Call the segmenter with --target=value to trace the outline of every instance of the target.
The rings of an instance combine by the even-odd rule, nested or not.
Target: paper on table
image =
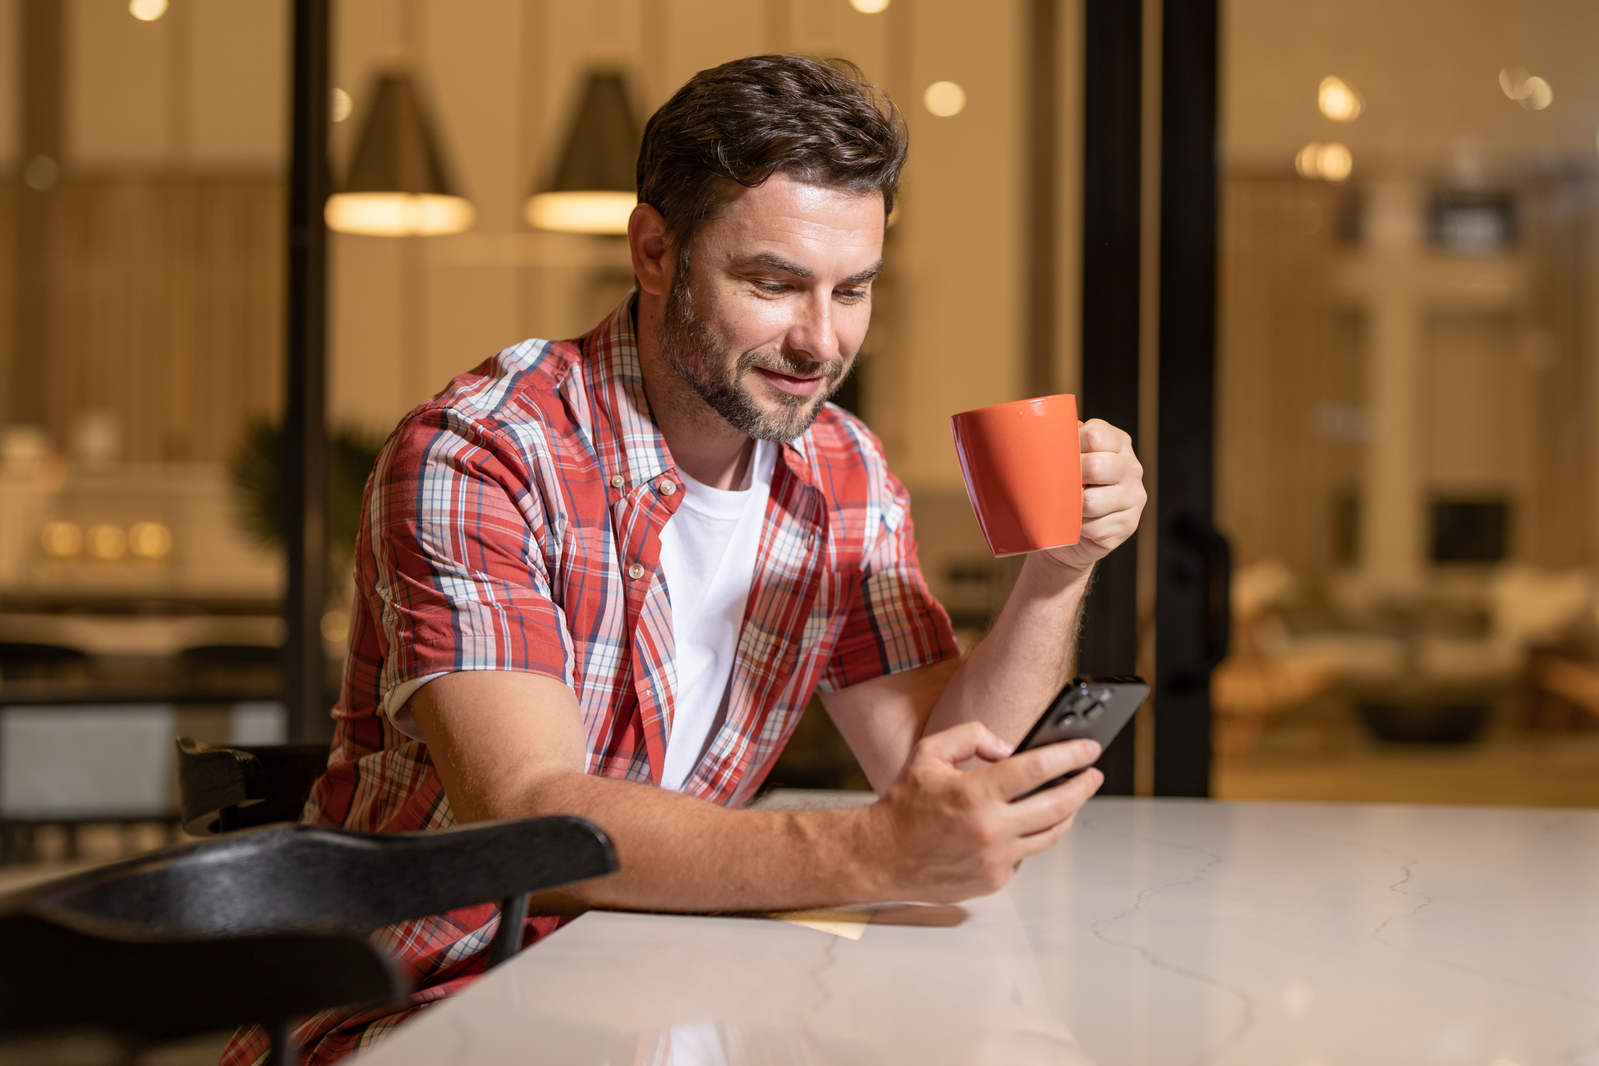
[[[854,906],[810,909],[767,913],[764,917],[787,922],[853,940],[860,940],[867,926],[879,908],[875,905]]]
[[[970,912],[958,905],[935,905],[911,903],[889,903],[885,904],[857,905],[766,913],[761,917],[793,923],[859,941],[868,924],[949,928],[963,924],[970,916]]]

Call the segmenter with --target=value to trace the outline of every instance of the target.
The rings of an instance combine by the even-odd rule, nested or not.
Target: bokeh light
[[[83,531],[77,524],[69,521],[53,521],[46,524],[41,531],[41,545],[46,555],[55,558],[70,558],[79,554],[83,546]]]
[[[938,117],[951,117],[960,113],[965,107],[967,98],[964,90],[959,84],[949,81],[937,81],[928,86],[924,92],[924,105],[929,112]]]
[[[1544,78],[1530,74],[1524,67],[1508,67],[1501,70],[1498,81],[1504,94],[1526,110],[1543,110],[1553,103],[1552,87]]]
[[[130,0],[129,11],[134,17],[142,21],[154,21],[162,17],[168,9],[168,0]]]
[[[328,199],[324,212],[325,220],[330,229],[342,233],[378,236],[427,236],[457,234],[471,228],[475,220],[475,209],[471,202],[459,196],[389,192],[336,193]]]
[[[162,523],[150,521],[134,523],[128,531],[128,546],[133,555],[146,559],[160,559],[166,557],[171,551],[173,540],[172,532]]]
[[[85,547],[89,555],[94,558],[107,561],[119,559],[126,553],[128,544],[126,531],[122,527],[112,524],[98,524],[89,526],[85,533]]]
[[[1359,115],[1363,107],[1363,100],[1354,88],[1337,76],[1328,76],[1321,81],[1318,91],[1318,107],[1327,118],[1340,122],[1353,122]]]
[[[1346,181],[1352,173],[1353,160],[1351,151],[1344,144],[1335,142],[1330,143],[1312,142],[1300,150],[1295,159],[1295,169],[1303,178],[1324,180],[1335,183]]]

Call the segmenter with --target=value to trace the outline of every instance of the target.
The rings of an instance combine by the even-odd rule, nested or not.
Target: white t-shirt
[[[777,454],[776,445],[757,440],[751,464],[751,484],[741,492],[713,489],[682,473],[684,497],[662,531],[660,563],[670,597],[673,623],[676,683],[673,718],[661,781],[662,787],[679,791],[696,767],[726,716],[731,670],[754,573],[758,545]]]
[[[726,717],[731,669],[754,571],[760,533],[777,456],[777,446],[765,441],[755,441],[750,487],[737,492],[713,489],[680,472],[684,497],[661,533],[661,565],[672,605],[676,678],[674,710],[661,786],[680,791]],[[386,692],[383,705],[395,727],[409,738],[423,739],[407,704],[418,688],[445,674],[439,671],[404,683]]]

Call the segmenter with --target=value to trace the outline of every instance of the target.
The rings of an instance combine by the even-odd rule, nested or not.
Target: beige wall
[[[152,23],[131,18],[126,0],[72,0],[66,14],[66,164],[82,170],[106,171],[153,170],[184,158],[200,169],[254,171],[280,168],[285,150],[287,9],[283,0],[174,0],[166,16]],[[15,14],[6,20],[8,33],[15,34]],[[15,105],[6,108],[8,121],[14,122]]]

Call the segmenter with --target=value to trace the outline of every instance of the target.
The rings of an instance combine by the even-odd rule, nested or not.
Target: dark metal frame
[[[1225,654],[1228,636],[1229,545],[1212,524],[1217,245],[1217,165],[1216,142],[1218,11],[1216,0],[1165,0],[1161,24],[1158,454],[1159,485],[1147,535],[1156,535],[1156,578],[1153,778],[1156,795],[1206,796],[1210,789],[1210,672]],[[1084,417],[1103,418],[1139,439],[1139,378],[1143,9],[1142,0],[1090,0],[1086,3],[1082,345]],[[1078,668],[1086,674],[1134,673],[1138,641],[1136,544],[1132,540],[1101,561],[1085,612]],[[1127,729],[1101,758],[1108,794],[1133,793],[1135,742]]]
[[[1082,418],[1103,418],[1138,439],[1139,423],[1142,72],[1143,24],[1141,0],[1087,0],[1085,15],[1085,116],[1083,142]],[[1078,670],[1084,674],[1133,675],[1137,650],[1137,550],[1135,537],[1099,563],[1086,607]],[[1132,794],[1134,771],[1133,731],[1128,729],[1108,748],[1098,764],[1106,776],[1105,794]]]
[[[284,650],[284,683],[291,738],[302,741],[326,740],[332,735],[325,685],[321,626],[328,572],[326,529],[327,439],[325,420],[326,275],[327,234],[323,212],[330,189],[327,149],[328,141],[330,24],[328,0],[295,0],[293,7],[292,135],[289,193],[287,383],[285,400],[283,488],[288,579],[284,604],[287,638]]]
[[[1208,796],[1210,791],[1211,737],[1210,672],[1226,653],[1230,622],[1228,544],[1212,524],[1214,488],[1213,462],[1217,265],[1217,149],[1218,6],[1216,0],[1166,0],[1162,28],[1160,299],[1159,316],[1160,354],[1158,448],[1156,652],[1154,790],[1158,796]]]

